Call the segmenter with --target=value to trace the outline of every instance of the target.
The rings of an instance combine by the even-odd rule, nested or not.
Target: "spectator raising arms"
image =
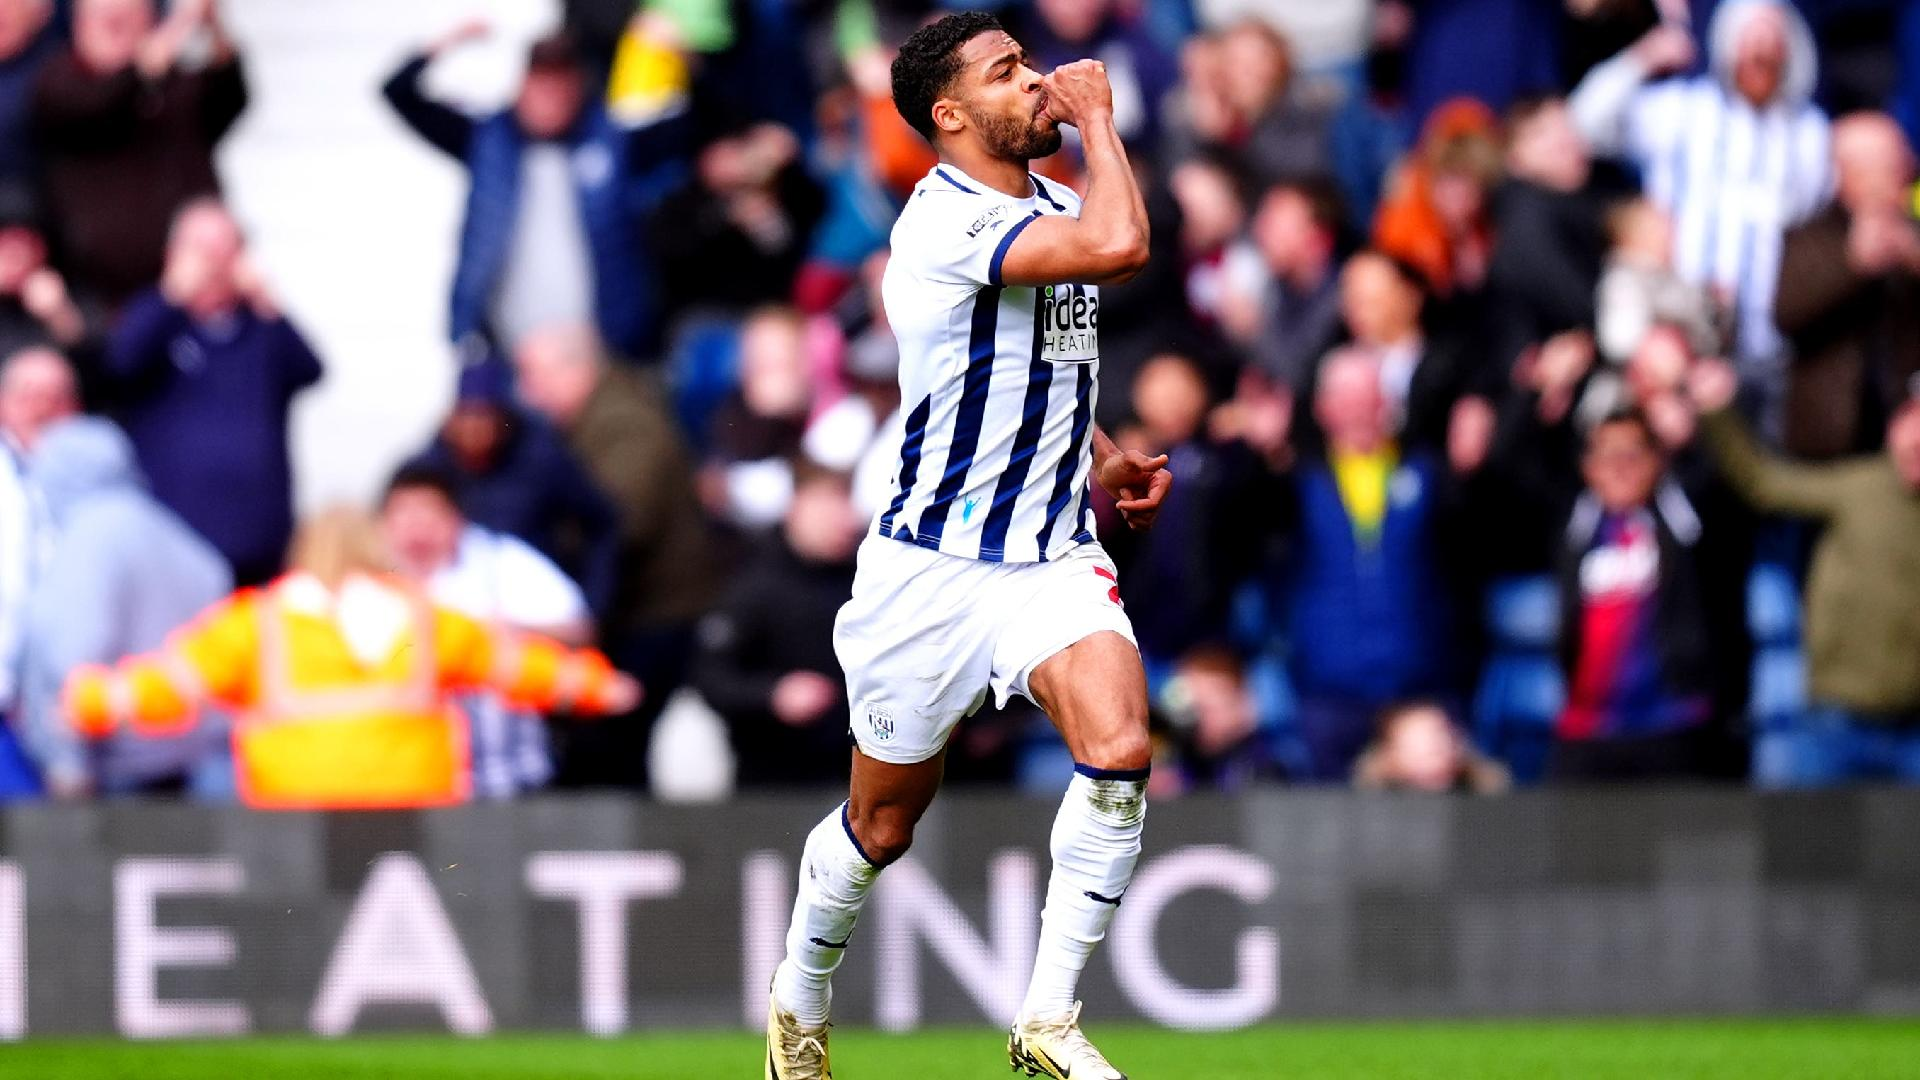
[[[84,310],[72,294],[63,275],[49,263],[49,247],[40,222],[34,194],[25,182],[0,182],[0,357],[34,345],[50,345],[65,351],[91,379],[97,374],[103,332],[101,312]]]
[[[292,480],[287,437],[289,411],[295,394],[321,378],[322,366],[302,336],[283,315],[247,253],[245,239],[229,211],[215,199],[188,203],[175,219],[162,281],[130,303],[110,342],[104,366],[115,398],[125,403],[124,420],[156,496],[214,544],[228,560],[240,585],[259,584],[277,576],[293,526]]]
[[[88,737],[106,737],[123,727],[154,733],[182,731],[202,704],[218,704],[238,710],[234,746],[239,792],[250,806],[273,809],[418,807],[461,802],[471,791],[462,726],[449,708],[448,695],[487,687],[520,707],[614,714],[634,707],[640,688],[596,653],[570,651],[549,640],[494,631],[427,598],[394,576],[374,522],[353,511],[334,511],[306,523],[294,548],[292,572],[266,589],[244,591],[210,609],[156,653],[108,668],[81,667],[66,684],[66,709],[73,724]]]
[[[1754,776],[1761,785],[1780,787],[1822,786],[1867,780],[1920,783],[1920,632],[1920,480],[1920,400],[1910,398],[1896,408],[1887,427],[1886,452],[1823,465],[1793,464],[1770,456],[1756,446],[1744,423],[1729,410],[1736,378],[1725,365],[1706,361],[1697,367],[1690,382],[1696,400],[1707,413],[1702,430],[1733,487],[1759,509],[1811,518],[1824,524],[1807,580],[1805,597],[1809,695],[1815,708],[1791,719],[1785,729],[1762,732],[1755,749]]]
[[[42,146],[49,207],[60,260],[76,287],[117,307],[160,276],[174,212],[187,200],[220,192],[212,152],[248,104],[240,60],[218,17],[215,0],[178,0],[156,26],[153,0],[78,0],[74,7],[73,48],[49,61],[38,82],[34,107],[35,128]],[[191,68],[183,58],[194,41],[207,42],[205,66]]]
[[[1634,780],[1709,776],[1717,763],[1711,721],[1729,712],[1715,682],[1740,656],[1721,613],[1731,607],[1727,586],[1740,587],[1706,533],[1726,525],[1703,515],[1667,470],[1666,450],[1643,414],[1629,410],[1604,418],[1589,434],[1582,468],[1587,484],[1566,528],[1561,559],[1561,653],[1568,677],[1568,701],[1558,720],[1549,776],[1562,781]]]
[[[1816,77],[1814,44],[1804,20],[1785,0],[1728,0],[1716,9],[1709,31],[1708,74],[1645,85],[1652,79],[1690,66],[1695,51],[1686,31],[1671,23],[1660,25],[1623,53],[1589,72],[1569,101],[1577,123],[1599,153],[1622,155],[1643,171],[1648,196],[1676,220],[1676,266],[1683,277],[1720,293],[1737,312],[1734,351],[1744,378],[1768,396],[1777,396],[1781,343],[1772,314],[1784,229],[1816,212],[1828,197],[1828,122],[1810,100]]]
[[[560,33],[535,42],[528,55],[526,73],[512,108],[477,118],[425,96],[425,70],[437,56],[491,32],[484,22],[468,22],[407,60],[383,86],[387,101],[422,140],[465,165],[472,180],[452,289],[449,332],[456,343],[487,336],[502,352],[510,352],[534,329],[554,322],[589,319],[615,350],[634,359],[651,357],[660,331],[660,280],[653,258],[641,241],[637,223],[654,197],[678,174],[680,129],[670,116],[638,129],[623,128],[608,117],[589,84],[586,66],[570,39]]]

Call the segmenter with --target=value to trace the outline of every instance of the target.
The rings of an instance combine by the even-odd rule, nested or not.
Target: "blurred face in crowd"
[[[529,406],[563,429],[571,426],[579,417],[600,380],[603,361],[600,342],[592,326],[564,323],[539,329],[525,337],[514,356],[516,383],[521,398]]]
[[[1342,274],[1340,299],[1343,317],[1355,340],[1361,344],[1387,346],[1399,344],[1418,334],[1422,297],[1419,287],[1408,280],[1390,260],[1376,253],[1362,253],[1351,259]]]
[[[1456,236],[1463,235],[1475,227],[1485,211],[1486,190],[1480,177],[1470,172],[1450,169],[1437,171],[1431,177],[1428,194],[1433,207],[1449,234]]]
[[[51,0],[0,0],[0,58],[11,58],[23,50],[47,23],[52,11]]]
[[[220,311],[238,303],[240,295],[237,270],[245,250],[244,237],[236,221],[228,210],[218,202],[204,201],[190,205],[179,214],[170,236],[167,257],[170,264],[180,261],[193,262],[199,270],[193,277],[198,284],[198,292],[191,298],[193,308],[203,311]]]
[[[1316,219],[1311,202],[1305,194],[1293,188],[1276,188],[1265,196],[1253,223],[1253,239],[1269,268],[1276,274],[1293,279],[1320,276],[1331,263],[1334,243],[1333,232]]]
[[[1392,787],[1414,791],[1447,792],[1456,786],[1465,763],[1462,740],[1445,712],[1437,706],[1423,705],[1400,710],[1388,720],[1380,737],[1386,783]]]
[[[774,309],[751,316],[742,330],[740,344],[741,392],[748,409],[759,417],[802,418],[811,407],[812,389],[808,374],[804,324],[796,313],[783,309]]]
[[[1915,170],[1914,156],[1899,125],[1883,113],[1857,113],[1841,119],[1833,128],[1833,152],[1838,200],[1853,214],[1904,213]]]
[[[1191,161],[1178,166],[1169,178],[1169,188],[1180,208],[1182,221],[1182,247],[1191,254],[1204,254],[1218,251],[1234,239],[1244,222],[1245,210],[1233,179],[1224,169],[1210,163]]]
[[[469,472],[484,472],[490,470],[505,439],[506,429],[506,415],[498,406],[487,402],[467,401],[457,403],[442,428],[442,437],[461,468]]]
[[[1104,23],[1113,5],[1112,0],[1036,0],[1035,8],[1049,29],[1064,42],[1078,44],[1090,40]]]
[[[15,225],[0,228],[0,294],[16,295],[28,277],[46,264],[46,245],[40,233],[29,226]]]
[[[1733,80],[1735,89],[1753,105],[1760,106],[1772,101],[1784,81],[1789,52],[1786,15],[1776,6],[1770,5],[1756,11],[1749,19],[1736,41]]]
[[[1356,349],[1344,349],[1331,354],[1322,365],[1314,405],[1315,415],[1331,448],[1347,453],[1371,453],[1382,448],[1388,441],[1390,429],[1390,406],[1382,388],[1379,365],[1368,354]]]
[[[1182,660],[1178,672],[1178,685],[1185,709],[1192,717],[1194,746],[1204,755],[1218,755],[1230,751],[1246,739],[1258,724],[1257,710],[1251,695],[1246,690],[1245,681],[1237,659],[1223,651],[1200,649]]]
[[[844,564],[851,561],[867,526],[852,503],[847,478],[832,474],[818,474],[802,481],[795,492],[784,519],[785,538],[793,551],[808,562],[829,565]]]
[[[1284,40],[1266,24],[1248,19],[1224,33],[1221,41],[1220,72],[1228,100],[1244,119],[1253,119],[1264,113],[1273,102],[1284,94],[1291,75],[1290,59]]]
[[[87,67],[97,72],[106,73],[119,71],[132,63],[141,43],[153,29],[155,19],[152,0],[79,0],[74,12],[73,39],[76,54]]]
[[[1649,429],[1637,420],[1616,419],[1602,422],[1591,432],[1582,462],[1583,475],[1588,486],[1605,510],[1614,513],[1626,513],[1645,507],[1651,500],[1664,468],[1662,455],[1654,443]]]
[[[1553,190],[1563,192],[1577,191],[1587,183],[1591,164],[1589,147],[1574,124],[1570,111],[1564,103],[1557,101],[1539,106],[1515,126],[1508,152],[1509,168],[1512,173]]]
[[[389,494],[382,508],[380,523],[387,547],[402,574],[421,581],[453,562],[465,521],[459,509],[435,486],[400,487]]]
[[[1910,399],[1895,415],[1888,428],[1888,451],[1902,480],[1913,491],[1920,494],[1920,399]]]
[[[943,127],[943,116],[952,117],[956,111],[970,121],[983,149],[996,159],[1028,161],[1048,156],[1059,150],[1062,138],[1058,122],[1045,109],[1045,93],[1040,82],[1041,74],[1030,65],[1024,49],[1004,31],[981,32],[960,47],[961,69],[933,108],[936,127]]]
[[[1189,441],[1198,432],[1205,417],[1208,404],[1208,391],[1201,373],[1188,357],[1172,354],[1153,357],[1138,373],[1132,391],[1132,407],[1154,447],[1167,448]]]
[[[515,116],[522,131],[531,138],[538,140],[559,138],[571,128],[579,116],[586,100],[586,90],[583,75],[576,67],[531,67],[526,74],[515,103]]]
[[[79,414],[80,404],[77,381],[71,365],[63,356],[49,348],[35,347],[16,353],[0,365],[0,430],[30,451],[43,432],[53,424]]]

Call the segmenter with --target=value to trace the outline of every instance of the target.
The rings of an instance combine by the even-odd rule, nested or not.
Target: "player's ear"
[[[965,126],[966,120],[963,108],[957,100],[950,98],[939,98],[932,107],[932,115],[935,126],[938,131],[948,134],[958,133]]]

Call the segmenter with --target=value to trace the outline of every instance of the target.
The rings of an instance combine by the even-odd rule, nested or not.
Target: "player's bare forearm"
[[[1169,459],[1165,453],[1151,458],[1137,451],[1125,450],[1117,446],[1099,426],[1092,428],[1093,479],[1116,500],[1115,504],[1131,528],[1141,531],[1151,526],[1172,484],[1173,476],[1165,467]]]
[[[1043,107],[1060,122],[1079,129],[1090,182],[1077,216],[1049,215],[1034,218],[1003,256],[1001,282],[1007,285],[1037,286],[1069,282],[1097,285],[1119,284],[1131,279],[1147,264],[1149,239],[1145,205],[1113,121],[1111,91],[1102,62],[1084,59],[1060,66],[1042,80],[1048,95]]]
[[[1087,194],[1079,217],[1090,242],[1112,257],[1121,268],[1101,285],[1128,281],[1144,267],[1149,253],[1150,230],[1144,201],[1110,110],[1085,118],[1080,128],[1089,177]]]

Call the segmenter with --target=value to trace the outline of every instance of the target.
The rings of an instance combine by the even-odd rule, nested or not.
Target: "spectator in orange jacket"
[[[332,511],[309,522],[295,539],[290,573],[265,588],[240,591],[173,635],[160,652],[106,668],[84,667],[71,675],[66,690],[68,718],[86,735],[103,736],[122,723],[147,734],[189,727],[201,702],[216,702],[237,712],[234,745],[239,790],[246,803],[263,809],[441,806],[466,800],[470,785],[467,730],[451,698],[462,691],[489,688],[520,708],[601,714],[625,712],[638,703],[639,686],[594,651],[573,651],[540,637],[502,633],[433,603],[393,575],[375,525],[359,511]]]
[[[1418,147],[1405,159],[1390,183],[1374,223],[1373,246],[1418,267],[1437,296],[1476,291],[1488,273],[1493,248],[1488,206],[1490,193],[1500,174],[1501,154],[1497,119],[1486,106],[1469,99],[1455,99],[1437,109],[1424,126]]]

